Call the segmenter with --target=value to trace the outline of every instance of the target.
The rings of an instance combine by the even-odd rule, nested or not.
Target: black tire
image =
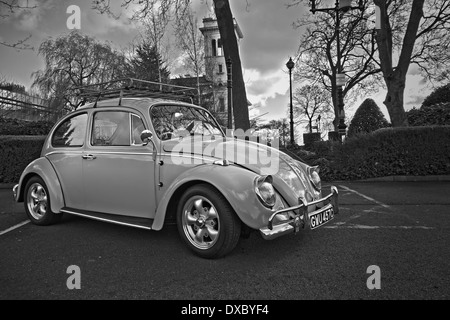
[[[236,246],[239,240],[241,232],[241,223],[231,206],[221,193],[209,185],[205,184],[200,184],[191,187],[184,193],[179,202],[177,212],[177,225],[180,235],[183,240],[191,250],[201,257],[210,259],[222,257],[231,252]]]
[[[24,200],[25,211],[31,222],[37,225],[50,225],[55,223],[59,221],[62,217],[62,213],[56,214],[51,211],[50,201],[50,197],[47,186],[43,180],[37,176],[33,176],[27,183],[25,187]]]

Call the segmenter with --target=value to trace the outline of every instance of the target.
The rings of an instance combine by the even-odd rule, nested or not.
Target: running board
[[[79,210],[71,208],[63,207],[61,210],[62,213],[65,213],[78,216],[96,220],[126,226],[132,227],[149,230],[152,230],[153,219],[145,218],[124,216],[118,215],[108,214],[83,210]]]

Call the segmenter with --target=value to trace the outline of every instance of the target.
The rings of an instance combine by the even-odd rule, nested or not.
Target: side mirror
[[[140,137],[141,141],[146,145],[151,141],[153,135],[151,131],[149,130],[143,130]]]

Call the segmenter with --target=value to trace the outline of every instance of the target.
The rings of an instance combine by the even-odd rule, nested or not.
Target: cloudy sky
[[[306,12],[305,7],[285,7],[291,0],[231,0],[231,9],[245,37],[240,41],[240,52],[248,98],[256,108],[252,112],[252,116],[261,115],[263,120],[279,119],[287,116],[289,100],[289,77],[285,65],[290,56],[294,57],[300,42],[301,32],[293,28],[292,23]],[[41,42],[49,37],[54,37],[71,32],[67,27],[67,20],[70,15],[66,12],[69,5],[77,5],[81,10],[81,31],[102,41],[108,41],[118,49],[125,49],[133,39],[139,36],[139,27],[128,22],[127,17],[131,12],[124,12],[120,19],[116,20],[99,14],[91,9],[92,0],[28,0],[29,4],[38,6],[31,10],[18,10],[12,13],[2,10],[1,14],[9,16],[0,18],[0,42],[13,43],[25,38],[31,36],[27,43],[35,48],[32,50],[16,50],[0,45],[0,76],[9,81],[13,81],[29,88],[32,82],[31,73],[43,68],[43,60],[37,51]],[[421,79],[411,67],[405,94],[405,109],[409,110],[414,106],[419,107],[423,99],[430,91],[421,84]],[[381,89],[378,94],[362,97],[353,106],[348,106],[347,117],[351,118],[355,110],[364,98],[373,98],[389,120],[387,112],[382,102],[386,91]],[[212,0],[193,0],[194,8],[199,17],[199,21],[208,14]],[[171,67],[172,71],[179,70],[174,60]]]

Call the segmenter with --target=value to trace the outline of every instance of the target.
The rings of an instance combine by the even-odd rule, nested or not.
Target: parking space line
[[[354,190],[342,185],[339,185],[339,187],[345,190],[356,194],[360,196],[385,208],[390,209],[392,208],[390,206],[372,198],[365,195],[355,190]]]
[[[1,231],[0,230],[0,235],[6,234],[7,233],[24,225],[29,223],[31,221],[29,220],[25,220],[27,221],[23,221],[20,223],[5,230]]]
[[[393,211],[392,207],[375,199],[365,195],[357,191],[347,187],[343,185],[338,186],[346,191],[347,191],[355,194],[377,205],[377,206],[369,208],[357,213],[352,215],[345,220],[347,221],[336,222],[334,225],[324,226],[324,228],[331,229],[339,229],[343,228],[352,229],[363,229],[367,230],[380,229],[395,229],[410,230],[414,229],[431,230],[435,229],[434,227],[430,227],[421,225],[417,225],[420,222],[413,219],[408,215],[396,212],[399,215],[405,216],[409,219],[413,220],[417,223],[416,225],[387,225],[383,226],[377,225],[367,225],[361,224],[347,223],[350,221],[361,217],[365,213],[387,213],[389,212],[378,211],[377,208],[382,207],[389,210],[390,212],[394,212]],[[349,209],[345,207],[341,209]]]

